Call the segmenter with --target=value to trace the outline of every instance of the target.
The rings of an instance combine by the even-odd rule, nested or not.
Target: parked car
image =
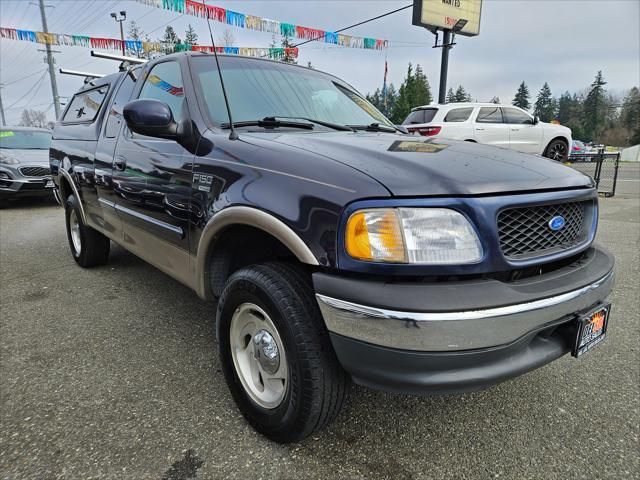
[[[0,200],[4,201],[21,196],[51,196],[54,185],[50,175],[49,158],[49,150],[51,142],[51,131],[47,129],[15,126],[15,127],[0,127]]]
[[[582,142],[578,140],[572,140],[571,155],[578,154],[583,154],[587,152],[587,146]]]
[[[450,103],[448,104],[433,104],[414,108],[403,123],[410,132],[429,137],[469,141],[506,148],[525,153],[540,155],[560,161],[568,159],[571,142],[571,130],[564,126],[543,122],[517,107],[509,105],[499,105],[492,103]]]
[[[56,124],[50,156],[57,194],[63,205],[71,255],[81,268],[106,264],[112,240],[193,289],[202,299],[218,301],[212,311],[223,374],[240,411],[257,431],[280,443],[301,440],[334,419],[345,401],[350,381],[387,391],[416,394],[467,392],[490,386],[542,366],[568,353],[578,357],[604,339],[614,275],[614,258],[605,248],[593,242],[597,225],[598,195],[591,178],[559,163],[485,145],[402,134],[358,92],[338,78],[316,70],[267,60],[220,55],[220,72],[226,82],[230,111],[226,107],[216,62],[211,54],[183,51],[87,83],[74,96]]]

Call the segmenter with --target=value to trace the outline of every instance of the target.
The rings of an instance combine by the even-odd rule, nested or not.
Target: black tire
[[[299,441],[328,424],[337,416],[346,399],[350,380],[337,360],[312,289],[309,276],[295,266],[282,263],[270,263],[246,267],[234,273],[227,282],[218,303],[216,323],[221,362],[226,380],[237,406],[246,419],[256,430],[274,441],[284,443]],[[275,326],[285,349],[289,381],[281,403],[273,408],[264,408],[254,401],[243,385],[233,361],[230,340],[231,319],[237,308],[247,302],[254,303],[266,312]]]
[[[548,145],[545,151],[544,156],[553,160],[564,162],[568,160],[568,152],[569,154],[568,144],[564,141],[560,139],[555,139]]]
[[[68,240],[70,249],[73,257],[77,264],[85,268],[97,266],[107,263],[110,249],[110,240],[105,236],[99,232],[83,223],[78,201],[74,195],[70,195],[66,200],[65,205],[65,221]],[[74,216],[77,221],[79,234],[80,248],[76,248],[72,235],[71,221]]]

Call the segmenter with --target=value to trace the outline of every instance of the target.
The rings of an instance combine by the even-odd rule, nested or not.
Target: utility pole
[[[2,126],[7,126],[3,107],[2,100],[1,89],[2,91],[2,84],[0,84],[0,115],[2,123]]]
[[[126,55],[125,50],[125,41],[124,36],[123,23],[126,19],[126,11],[119,11],[120,17],[119,19],[118,15],[114,12],[113,11],[110,15],[115,21],[119,23],[121,40],[122,44],[122,55],[124,56]]]
[[[53,53],[50,44],[46,43],[45,45],[46,51],[46,59],[48,66],[52,92],[53,96],[56,119],[60,116],[60,103],[55,73]],[[43,33],[48,33],[48,30],[46,17],[44,0],[39,0],[39,4],[43,28]]]

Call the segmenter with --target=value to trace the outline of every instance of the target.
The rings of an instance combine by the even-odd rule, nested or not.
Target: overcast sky
[[[554,95],[582,90],[589,86],[598,70],[602,70],[610,92],[621,93],[640,83],[640,0],[484,0],[479,37],[459,37],[450,57],[449,85],[455,87],[461,83],[477,101],[489,101],[495,94],[504,102],[510,102],[519,83],[524,80],[535,97],[544,82],[548,80]],[[300,63],[311,61],[314,67],[339,76],[365,94],[382,85],[385,55],[389,66],[389,80],[399,87],[409,62],[421,64],[437,97],[440,50],[431,48],[435,37],[426,30],[411,25],[411,8],[346,32],[355,35],[389,39],[390,47],[386,52],[366,51],[311,43],[300,48]],[[166,24],[171,24],[182,38],[189,22],[200,36],[200,44],[209,44],[206,22],[202,19],[172,13],[127,0],[47,0],[50,32],[119,38],[118,24],[108,16],[111,11],[127,10],[128,19],[136,20],[154,40],[162,35]],[[375,1],[356,0],[222,1],[206,0],[210,3],[244,13],[326,30],[335,30],[408,4],[412,0],[396,1],[383,0]],[[51,92],[48,76],[31,92],[21,99],[44,73],[43,53],[36,51],[44,45],[1,39],[0,44],[0,83],[4,83],[2,98],[8,123],[18,122],[22,108],[49,109],[48,114],[53,119]],[[42,30],[38,8],[26,0],[0,0],[0,24],[4,27]],[[90,57],[88,48],[55,46],[57,66],[100,73],[112,73],[117,65],[113,62]],[[271,41],[271,34],[228,26],[239,46],[266,47]],[[57,75],[60,96],[71,96],[81,84],[82,78]],[[217,37],[226,26],[213,22],[214,33]]]

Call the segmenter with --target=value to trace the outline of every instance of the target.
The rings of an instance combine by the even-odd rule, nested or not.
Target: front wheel
[[[77,199],[74,195],[70,195],[65,202],[65,215],[67,235],[71,252],[76,263],[82,267],[86,268],[105,264],[108,259],[110,248],[110,240],[105,236],[96,230],[83,223],[81,212]]]
[[[335,418],[346,398],[349,380],[335,356],[308,277],[294,266],[280,262],[246,267],[234,273],[229,279],[218,302],[217,315],[217,330],[221,362],[227,383],[238,408],[253,427],[272,440],[285,443],[303,439]]]
[[[551,159],[562,162],[568,160],[568,147],[567,143],[562,140],[556,139],[551,142],[546,148],[544,156]]]

